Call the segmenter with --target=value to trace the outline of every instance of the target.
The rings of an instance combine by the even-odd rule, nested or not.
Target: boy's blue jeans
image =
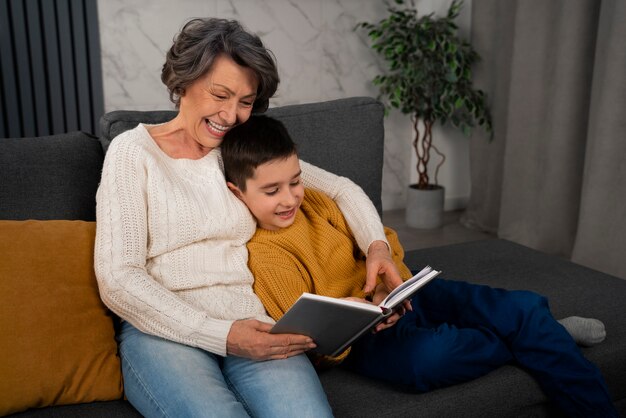
[[[585,358],[569,334],[552,316],[545,298],[530,291],[510,291],[461,282],[436,279],[417,292],[411,302],[414,310],[405,314],[395,326],[378,333],[365,335],[354,344],[346,362],[348,367],[364,375],[387,381],[408,385],[421,392],[474,379],[508,363],[517,364],[534,376],[548,397],[569,416],[594,417],[617,417],[605,383],[598,369]]]
[[[316,373],[307,357],[300,355],[283,360],[255,361],[233,356],[220,357],[200,349],[180,344],[140,332],[127,322],[123,322],[118,336],[126,396],[133,406],[146,417],[267,417],[331,417],[332,413]]]

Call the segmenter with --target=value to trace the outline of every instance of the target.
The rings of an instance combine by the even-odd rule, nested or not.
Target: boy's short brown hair
[[[246,189],[246,181],[254,176],[255,169],[260,165],[276,159],[285,159],[297,153],[296,145],[283,124],[276,119],[262,115],[252,115],[247,122],[237,126],[227,132],[220,147],[223,161],[226,180],[238,187],[244,193]]]

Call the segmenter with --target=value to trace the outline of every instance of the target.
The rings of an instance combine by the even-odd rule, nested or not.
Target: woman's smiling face
[[[184,121],[186,133],[204,149],[212,149],[219,146],[224,135],[231,128],[248,120],[250,116],[256,95],[258,82],[255,73],[249,68],[238,65],[231,58],[224,55],[219,55],[215,59],[209,71],[189,86],[186,90],[180,101],[179,115]]]

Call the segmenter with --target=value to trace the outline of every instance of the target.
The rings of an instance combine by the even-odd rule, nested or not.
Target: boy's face
[[[304,196],[304,187],[300,178],[301,172],[298,157],[294,154],[285,159],[276,159],[258,166],[255,171],[254,176],[246,181],[246,192],[242,191],[229,181],[228,186],[247,206],[256,219],[259,227],[269,230],[276,230],[290,226],[295,221],[295,216]]]

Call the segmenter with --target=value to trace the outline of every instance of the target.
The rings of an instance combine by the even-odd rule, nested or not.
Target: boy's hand
[[[384,241],[374,241],[369,247],[366,259],[366,282],[363,290],[366,294],[372,292],[376,286],[377,276],[380,275],[388,290],[390,291],[401,284],[403,281],[395,264],[392,259],[388,246]]]
[[[411,308],[410,301],[408,300],[403,303],[404,304],[396,308],[394,313],[378,324],[374,327],[374,332],[378,332],[384,329],[389,328],[395,325],[400,318],[405,314],[406,310]],[[373,303],[377,305],[379,304],[388,296],[389,292],[384,284],[380,283],[376,288],[375,293],[373,297]]]
[[[341,299],[353,301],[362,303],[371,304],[373,303],[363,298],[353,297],[342,297]]]
[[[257,360],[267,360],[282,359],[300,354],[308,350],[317,347],[310,337],[296,334],[269,334],[273,325],[252,319],[235,321],[232,325],[227,337],[227,354]]]
[[[399,307],[393,314],[386,318],[374,327],[373,332],[378,332],[390,327],[394,326],[404,313],[405,311],[404,307]],[[377,286],[377,290],[373,302],[367,300],[362,298],[352,297],[345,297],[341,299],[344,299],[369,304],[376,305],[389,293],[383,290],[379,291],[379,290],[385,287],[381,285]]]
[[[405,311],[403,310],[401,311],[397,311],[376,325],[373,331],[375,333],[391,327],[395,325],[401,317],[403,315],[400,313]]]

